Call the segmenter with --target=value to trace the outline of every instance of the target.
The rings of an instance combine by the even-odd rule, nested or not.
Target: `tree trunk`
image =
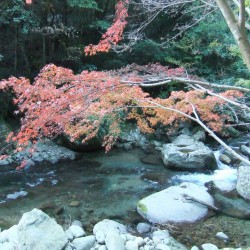
[[[250,43],[247,37],[245,25],[241,25],[245,23],[245,8],[244,1],[239,1],[240,7],[239,5],[240,10],[239,17],[239,23],[238,21],[232,9],[231,9],[227,0],[216,0],[216,2],[219,8],[223,15],[225,20],[239,47],[241,55],[242,55],[244,62],[249,70],[250,72]]]
[[[46,39],[45,35],[42,35],[43,50],[42,57],[42,62],[43,66],[46,65]]]

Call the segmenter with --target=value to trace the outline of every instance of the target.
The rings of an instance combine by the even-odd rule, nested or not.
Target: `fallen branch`
[[[223,85],[211,83],[208,82],[195,80],[186,78],[176,77],[167,77],[169,78],[159,79],[152,79],[152,81],[148,80],[141,82],[126,81],[126,80],[121,81],[121,83],[134,85],[138,85],[141,87],[145,88],[149,88],[167,85],[168,84],[174,83],[191,84],[198,85],[210,88],[222,89],[231,90],[237,90],[246,93],[250,93],[250,89],[245,88],[237,86]]]
[[[158,103],[151,100],[146,101],[154,105],[154,106],[151,107],[154,108],[157,106],[159,108],[166,110],[172,111],[182,115],[185,117],[186,117],[197,123],[211,136],[221,145],[239,160],[250,166],[250,161],[240,155],[230,147],[224,142],[210,129],[201,121],[199,117],[193,104],[191,102],[190,105],[192,105],[194,117],[183,112],[179,110],[172,108],[166,107]],[[141,100],[143,101],[138,100],[138,102],[144,102],[145,104],[145,100]],[[142,106],[141,106],[142,108],[144,107]],[[147,107],[149,107],[148,105]]]
[[[189,200],[203,205],[211,209],[211,210],[220,211],[220,209],[213,205],[209,204],[194,197],[187,194],[183,194],[183,197],[187,200]]]

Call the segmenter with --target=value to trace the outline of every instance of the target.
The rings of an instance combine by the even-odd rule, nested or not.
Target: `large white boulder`
[[[201,203],[193,201],[194,200],[200,201],[213,207],[214,203],[212,196],[207,192],[205,187],[201,186],[191,183],[183,183],[179,186],[173,186],[168,188],[164,190],[153,194],[147,197],[140,200],[137,206],[137,210],[142,217],[146,219],[152,223],[162,224],[171,222],[174,223],[192,223],[197,221],[203,218],[207,215],[208,210],[207,206],[201,204]],[[186,199],[187,196],[192,199]]]
[[[48,215],[37,209],[34,209],[30,212],[24,213],[19,223],[11,228],[0,233],[0,250],[8,249],[8,245],[14,245],[17,249],[28,250],[34,250],[32,249],[41,250],[49,250],[47,249],[59,250],[63,249],[67,243],[67,239],[66,235],[61,226],[57,224],[55,220],[50,218]]]
[[[175,139],[172,143],[165,144],[161,152],[163,161],[165,166],[169,167],[185,169],[190,169],[188,170],[197,169],[215,169],[217,165],[215,157],[212,150],[206,146],[201,142],[194,140],[191,136],[182,134]]]

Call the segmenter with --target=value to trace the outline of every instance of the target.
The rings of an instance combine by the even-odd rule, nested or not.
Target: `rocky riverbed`
[[[250,208],[248,200],[249,191],[248,184],[249,172],[243,165],[239,170],[237,179],[236,161],[224,151],[217,150],[213,156],[211,149],[205,147],[201,147],[203,135],[198,134],[182,134],[171,142],[167,146],[158,141],[149,142],[144,139],[141,143],[139,134],[121,143],[117,146],[124,149],[116,149],[107,154],[100,152],[86,153],[78,155],[51,142],[47,142],[47,151],[43,143],[38,147],[35,156],[28,152],[19,155],[21,160],[27,158],[33,162],[22,171],[9,170],[5,167],[1,168],[0,180],[0,227],[5,230],[18,223],[23,214],[37,208],[54,218],[66,230],[73,220],[79,220],[83,225],[84,231],[91,236],[94,225],[105,219],[114,220],[123,224],[129,229],[129,233],[135,237],[149,238],[152,242],[153,232],[159,230],[167,230],[179,242],[188,248],[196,246],[206,250],[229,247],[250,247]],[[243,146],[244,155],[247,155],[249,134],[242,140],[231,145],[237,149]],[[143,245],[138,245],[138,249],[173,249],[166,244],[157,248],[157,244],[151,245],[144,241]],[[150,223],[150,234],[142,235],[138,229],[138,225],[145,222]],[[97,249],[105,249],[103,244],[99,244],[97,240],[92,237],[93,244],[90,248]],[[157,202],[153,201],[143,202],[153,194],[153,199],[160,197]],[[122,236],[125,246],[127,241],[132,240]],[[175,216],[166,217],[166,213],[171,215],[171,208]],[[134,242],[125,249],[134,249],[129,247],[136,246]],[[153,210],[151,204],[159,204]],[[139,145],[143,150],[132,148]],[[212,243],[217,246],[209,245],[201,246],[207,243]],[[168,194],[162,198],[158,193]],[[174,166],[176,161],[183,163]],[[217,235],[226,235],[227,239]],[[218,169],[212,171],[216,164]],[[202,186],[208,182],[206,189]],[[156,217],[161,214],[162,218]],[[16,160],[16,156],[11,157]],[[53,164],[49,159],[53,159]],[[191,217],[196,214],[196,218]],[[183,218],[180,222],[181,214]]]

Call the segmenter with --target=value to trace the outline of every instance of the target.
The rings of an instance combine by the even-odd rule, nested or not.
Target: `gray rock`
[[[145,223],[140,223],[137,225],[137,229],[138,233],[142,234],[145,233],[149,232],[151,230],[151,226],[149,224]]]
[[[180,135],[171,143],[163,145],[163,150],[161,151],[162,155],[162,159],[165,166],[169,167],[185,169],[190,169],[188,170],[197,169],[213,169],[217,166],[215,157],[214,156],[213,151],[206,146],[201,142],[196,141],[188,135]]]
[[[109,231],[106,236],[105,241],[106,246],[108,250],[125,250],[124,240],[122,238],[119,234],[118,232],[114,231]]]
[[[163,242],[165,240],[163,239],[169,238],[169,232],[166,230],[159,230],[154,232],[153,231],[152,238],[153,242],[157,245]]]
[[[83,227],[82,222],[78,220],[74,220],[71,224],[71,225],[75,225],[81,227]]]
[[[57,224],[54,220],[40,210],[34,208],[31,212],[25,213],[23,215],[17,226],[14,226],[8,230],[4,231],[0,234],[0,242],[3,243],[9,242],[10,243],[17,244],[20,249],[25,250],[35,249],[44,250],[50,249],[57,250],[61,250],[66,246],[67,242],[66,234],[64,232],[61,226]]]
[[[204,244],[201,246],[203,250],[219,250],[217,246],[213,244],[209,243],[205,243],[207,244]]]
[[[103,244],[104,244],[106,236],[106,233],[101,230],[97,230],[95,233],[95,236],[98,243]]]
[[[220,208],[221,212],[230,216],[242,219],[250,219],[250,209],[249,202],[245,200],[242,198],[229,198],[220,193],[216,193],[212,195],[214,199],[216,204],[217,204],[218,208]]]
[[[134,240],[138,245],[139,247],[145,244],[145,243],[142,237],[136,237],[136,239]]]
[[[200,249],[196,246],[194,246],[190,249],[193,250],[198,250]]]
[[[250,147],[248,147],[245,145],[241,145],[240,150],[242,153],[250,157]]]
[[[90,250],[93,246],[95,242],[95,236],[91,235],[93,236],[88,236],[74,239],[72,242],[73,246],[77,249],[75,250]]]
[[[205,187],[200,186],[192,183],[183,183],[179,186],[173,186],[162,191],[153,194],[139,201],[137,208],[138,213],[145,219],[153,223],[163,224],[171,222],[176,223],[192,223],[198,221],[206,216],[208,211],[207,207],[196,202],[193,202],[184,198],[186,195],[211,205],[215,205],[212,196],[206,191]]]
[[[201,130],[197,131],[195,134],[194,133],[192,137],[195,141],[199,141],[204,142],[206,138],[206,135],[204,130]]]
[[[222,154],[219,156],[219,160],[224,163],[228,165],[231,164],[232,161],[230,157],[224,154]]]
[[[104,219],[103,221],[99,222],[94,226],[93,231],[94,235],[96,235],[96,232],[99,230],[103,232],[104,232],[105,236],[109,231],[115,231],[119,233],[126,234],[127,232],[127,227],[117,222],[112,220]]]
[[[80,227],[76,225],[72,225],[65,231],[67,232],[65,232],[68,238],[68,239],[72,240],[73,238],[77,238],[82,237],[86,235],[85,231]]]
[[[134,241],[129,240],[129,241],[126,242],[125,246],[125,250],[138,250],[139,247],[137,243]]]
[[[250,200],[250,167],[248,166],[240,166],[238,169],[238,176],[237,180],[236,189],[239,195],[240,195],[245,199]]]
[[[217,238],[225,241],[229,240],[229,237],[225,234],[222,232],[218,232],[216,235]]]

